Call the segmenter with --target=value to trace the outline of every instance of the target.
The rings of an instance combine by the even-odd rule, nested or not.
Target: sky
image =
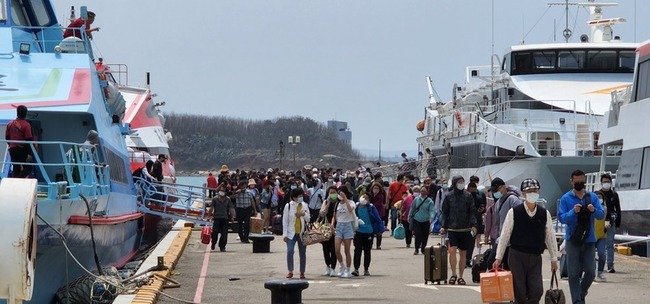
[[[129,85],[144,86],[145,72],[151,72],[151,89],[158,94],[157,101],[166,101],[164,113],[183,113],[255,119],[265,119],[301,115],[323,123],[331,119],[347,121],[352,132],[352,146],[365,154],[377,153],[380,140],[382,152],[417,151],[416,138],[421,135],[415,128],[417,122],[424,118],[424,109],[428,104],[428,90],[424,76],[431,76],[436,90],[444,102],[450,100],[453,83],[464,84],[466,66],[489,65],[494,42],[494,53],[501,57],[511,45],[563,41],[561,34],[564,26],[564,6],[548,7],[549,0],[231,0],[143,0],[81,1],[53,0],[61,24],[67,26],[70,6],[85,5],[97,14],[94,26],[100,26],[100,31],[93,34],[95,51],[108,63],[123,63],[129,65]],[[614,33],[627,42],[641,42],[650,38],[650,18],[640,18],[650,12],[650,1],[619,0],[619,6],[605,9],[605,17],[625,17],[629,22],[615,26]],[[588,33],[586,9],[571,6],[569,14],[574,43],[582,33]]]

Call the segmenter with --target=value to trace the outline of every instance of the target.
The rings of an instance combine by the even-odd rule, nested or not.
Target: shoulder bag
[[[544,301],[545,304],[566,304],[566,298],[562,289],[559,289],[557,276],[556,271],[553,271],[552,275],[550,289],[545,292]]]

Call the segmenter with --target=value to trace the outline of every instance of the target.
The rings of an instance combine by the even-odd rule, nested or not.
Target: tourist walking
[[[433,201],[428,196],[428,191],[427,187],[419,188],[418,186],[419,194],[413,201],[409,210],[408,221],[410,224],[410,229],[414,231],[415,237],[415,250],[413,254],[416,255],[420,252],[424,253],[424,250],[427,245],[431,226],[435,217],[435,207]]]
[[[601,187],[600,191],[604,200],[607,211],[605,219],[607,228],[606,241],[606,259],[608,271],[610,273],[615,273],[614,264],[614,258],[615,254],[614,245],[614,237],[621,224],[621,210],[619,197],[617,192],[613,190],[612,177],[608,174],[603,174],[600,179],[601,183]]]
[[[255,216],[257,214],[255,206],[255,197],[251,193],[247,191],[246,186],[247,183],[245,179],[239,182],[238,188],[232,197],[234,199],[236,208],[236,216],[238,224],[238,230],[239,238],[242,243],[250,243],[249,238],[248,240],[250,229],[250,220],[251,216]]]
[[[449,245],[448,250],[452,274],[449,280],[450,285],[454,285],[457,280],[459,285],[467,284],[463,278],[466,259],[467,250],[472,246],[473,238],[477,231],[476,217],[474,216],[476,211],[474,201],[469,193],[465,192],[465,181],[463,177],[455,175],[452,179],[452,184],[453,190],[445,198],[442,205],[442,213],[440,219],[442,228],[440,230],[440,234],[448,233]],[[456,257],[457,250],[460,250],[460,260]]]
[[[594,255],[596,238],[594,231],[594,219],[604,217],[604,212],[595,193],[585,191],[585,185],[586,177],[584,172],[580,170],[574,170],[571,175],[571,182],[573,189],[564,194],[561,199],[558,211],[558,217],[560,222],[566,225],[565,234],[568,272],[570,292],[573,303],[584,303],[590,287],[595,277],[595,262]]]
[[[328,240],[321,242],[324,260],[326,267],[324,275],[333,277],[337,275],[336,270],[337,259],[335,247],[335,237],[333,236]],[[333,218],[336,211],[336,207],[339,201],[337,187],[332,186],[327,189],[328,196],[326,200],[324,200],[319,213],[319,221],[321,217],[329,223],[332,223]]]
[[[294,255],[295,245],[298,244],[300,269],[300,279],[305,279],[306,261],[306,246],[303,242],[301,236],[309,222],[310,216],[308,205],[302,201],[304,192],[301,188],[297,188],[290,191],[290,197],[291,199],[284,209],[283,216],[283,239],[286,244],[287,242],[287,261],[288,273],[286,278],[292,278],[294,269]]]
[[[28,177],[32,170],[32,166],[23,164],[15,164],[18,163],[28,163],[32,162],[33,154],[30,144],[10,142],[8,144],[9,149],[8,149],[11,160],[14,163],[12,167],[12,177],[17,178],[23,178]],[[11,121],[6,125],[5,132],[5,139],[10,140],[29,141],[33,140],[31,125],[26,119],[26,116],[28,111],[27,107],[23,105],[19,105],[16,110],[17,114],[17,118]]]
[[[218,246],[221,252],[225,252],[228,238],[228,230],[229,220],[233,220],[234,211],[234,207],[230,198],[226,196],[226,189],[224,185],[220,185],[216,190],[218,190],[217,196],[214,197],[211,202],[211,206],[213,211],[213,228],[211,238],[211,249],[215,251],[215,245],[217,245],[217,238],[218,240]]]
[[[361,255],[363,252],[364,260],[364,276],[370,275],[369,269],[371,261],[371,254],[373,235],[379,231],[383,231],[384,227],[383,222],[380,218],[377,210],[373,205],[369,203],[369,196],[365,194],[360,197],[359,202],[356,208],[356,213],[360,221],[359,225],[354,237],[354,270],[351,274],[355,276],[359,276],[359,270],[361,262]]]
[[[408,187],[405,183],[405,175],[400,173],[397,177],[397,180],[390,184],[387,191],[386,198],[386,204],[385,208],[390,211],[390,213],[395,216],[391,216],[391,236],[396,226],[397,218],[396,211],[397,211],[393,204],[402,199],[402,194],[408,191]],[[387,226],[387,218],[384,220]]]
[[[406,248],[410,248],[411,246],[413,235],[412,231],[414,227],[412,227],[409,221],[409,217],[412,204],[415,198],[420,195],[420,187],[416,186],[412,188],[412,193],[405,192],[403,195],[402,203],[400,207],[400,221],[404,228],[405,234],[405,238]]]
[[[384,226],[388,225],[387,218],[386,200],[385,197],[386,197],[385,192],[381,183],[373,182],[370,189],[368,193],[370,202],[375,206],[381,218],[384,222]],[[381,249],[382,238],[383,236],[383,231],[382,231],[375,234],[377,240],[376,245],[376,249]]]
[[[351,278],[351,273],[350,268],[352,260],[350,248],[354,236],[353,223],[356,219],[354,214],[355,208],[355,203],[349,199],[353,196],[346,187],[338,187],[338,195],[339,201],[335,208],[336,210],[333,220],[332,225],[335,226],[335,251],[338,262],[341,266],[338,275],[344,278]],[[343,262],[343,257],[341,251],[341,246],[344,246],[345,256],[345,265]]]
[[[552,224],[552,217],[546,209],[536,203],[539,197],[540,185],[536,179],[528,178],[523,181],[520,188],[526,203],[515,206],[509,210],[502,225],[501,238],[497,248],[496,259],[492,266],[494,270],[499,268],[507,247],[510,243],[509,259],[510,269],[512,273],[515,299],[515,303],[539,303],[544,291],[542,271],[542,253],[548,248],[551,264],[551,271],[555,272],[558,268],[558,257],[557,244]]]
[[[208,197],[211,198],[215,197],[217,191],[217,187],[218,185],[216,177],[211,173],[213,172],[209,172],[209,174],[206,180],[206,185],[208,192]]]
[[[494,249],[498,245],[501,231],[502,224],[505,220],[508,211],[512,208],[523,203],[519,197],[520,193],[519,189],[515,186],[507,186],[501,178],[497,177],[492,180],[490,190],[495,202],[494,208],[496,208],[496,212],[493,219],[494,229],[496,229],[496,238],[492,245]],[[505,269],[509,269],[508,259],[509,255],[509,249],[507,247],[500,266]],[[488,265],[493,264],[496,256],[496,250],[492,250],[487,261]]]

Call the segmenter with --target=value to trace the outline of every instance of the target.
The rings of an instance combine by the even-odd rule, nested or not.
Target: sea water
[[[188,185],[197,187],[201,187],[204,185],[203,184],[207,183],[207,176],[177,176],[176,183],[180,185]]]

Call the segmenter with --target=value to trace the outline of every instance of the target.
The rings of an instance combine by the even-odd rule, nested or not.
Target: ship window
[[[13,22],[13,24],[20,26],[28,26],[29,24],[21,3],[17,0],[11,0],[10,9],[11,7],[11,14]]]
[[[555,51],[543,51],[539,52],[533,52],[533,58],[534,66],[538,71],[551,70],[555,70],[556,59],[556,55]]]
[[[619,56],[618,69],[622,72],[632,72],[634,71],[635,63],[636,56],[635,51],[620,51]]]
[[[585,55],[584,51],[558,51],[558,69],[567,70],[575,70],[584,68]]]
[[[126,177],[127,175],[124,162],[126,162],[120,156],[111,150],[107,149],[103,149],[106,156],[107,163],[109,166],[110,176],[110,180],[121,183],[128,184]]]
[[[650,59],[640,63],[637,73],[637,78],[635,82],[636,87],[635,90],[635,96],[634,101],[642,100],[650,97]]]
[[[3,22],[7,20],[6,5],[4,1],[0,1],[0,21],[4,21]]]
[[[643,150],[643,163],[641,169],[640,175],[641,175],[640,189],[650,189],[650,147],[645,147]]]
[[[528,74],[532,72],[532,59],[530,53],[516,53],[512,55],[512,69],[511,74],[514,75]]]
[[[617,52],[609,50],[593,50],[588,52],[588,60],[587,69],[592,70],[611,71],[615,69],[617,64],[616,60]]]
[[[35,1],[31,1],[31,3],[32,11],[36,20],[34,26],[46,26],[50,24],[51,23],[51,19],[49,13],[48,14],[48,9],[45,3],[45,0],[33,0]]]

